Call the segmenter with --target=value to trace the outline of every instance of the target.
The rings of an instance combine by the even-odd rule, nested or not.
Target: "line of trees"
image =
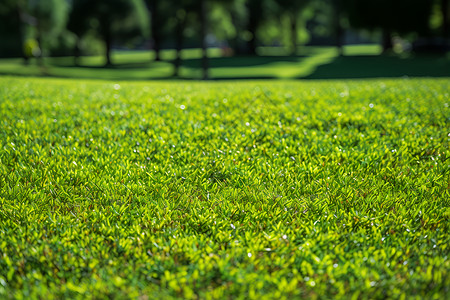
[[[235,54],[257,55],[257,45],[280,43],[290,48],[290,53],[294,55],[298,53],[299,44],[305,41],[306,25],[312,23],[341,49],[345,29],[350,28],[382,33],[382,45],[386,51],[392,48],[392,39],[394,35],[412,38],[417,36],[424,37],[439,36],[447,42],[449,38],[449,0],[306,0],[1,0],[0,5],[0,56],[16,55],[21,52],[25,59],[31,56],[40,57],[46,49],[58,54],[70,54],[78,57],[87,49],[85,40],[102,42],[107,65],[112,64],[111,50],[114,45],[138,45],[150,40],[155,54],[155,60],[161,60],[160,50],[169,45],[176,50],[177,54],[174,63],[176,76],[181,62],[180,51],[184,48],[187,42],[202,49],[203,53],[202,63],[204,71],[203,77],[207,78],[208,62],[207,55],[208,41],[213,38],[226,42]]]

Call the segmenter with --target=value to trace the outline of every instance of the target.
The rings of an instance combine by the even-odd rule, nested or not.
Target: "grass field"
[[[450,56],[402,55],[380,55],[381,49],[379,45],[349,45],[344,48],[346,56],[339,57],[335,47],[302,47],[298,56],[289,56],[278,48],[259,48],[259,56],[222,57],[221,49],[210,49],[210,77],[215,80],[244,79],[327,79],[392,77],[450,77]],[[113,67],[105,68],[104,58],[99,56],[81,57],[79,66],[74,65],[73,57],[44,58],[45,66],[40,66],[32,59],[29,65],[24,65],[23,59],[0,59],[0,75],[41,76],[71,78],[122,80],[129,81],[155,79],[173,79],[173,61],[175,57],[175,50],[163,50],[162,55],[162,61],[157,62],[153,61],[154,54],[149,51],[113,51]],[[182,53],[183,60],[180,72],[181,79],[202,79],[201,60],[201,51],[197,49],[185,49]]]
[[[0,298],[129,298],[235,298],[249,299],[276,298],[443,299],[450,294],[449,231],[450,203],[450,112],[450,79],[386,79],[345,81],[143,82],[120,82],[2,77],[0,83]]]

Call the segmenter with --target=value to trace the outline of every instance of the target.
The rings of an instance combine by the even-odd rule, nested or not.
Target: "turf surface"
[[[0,84],[0,298],[174,298],[289,298],[294,297],[325,298],[415,298],[442,299],[449,294],[450,140],[449,79],[419,79],[347,81],[260,81],[208,83],[186,82],[105,82],[3,77]]]

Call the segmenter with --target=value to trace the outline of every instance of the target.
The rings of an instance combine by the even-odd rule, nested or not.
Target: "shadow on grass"
[[[101,64],[93,65],[87,64],[83,62],[76,64],[73,59],[65,58],[57,58],[59,59],[54,59],[48,62],[48,64],[55,67],[70,68],[76,68],[91,69],[95,70],[100,69],[114,70],[116,69],[120,70],[121,69],[125,70],[142,69],[151,69],[154,65],[160,63],[155,61],[143,62],[135,62],[119,63],[115,63],[111,65],[107,65]]]
[[[7,76],[25,77],[36,76],[44,78],[52,78],[75,79],[95,79],[106,80],[129,81],[149,81],[147,80],[156,81],[176,81],[180,80],[185,81],[197,81],[201,79],[198,77],[174,76],[175,75],[163,76],[141,76],[137,77],[120,75],[116,76],[114,74],[107,76],[102,77],[95,74],[84,76],[75,76],[72,74],[68,75],[60,74],[56,74],[46,73],[42,72],[38,74],[22,74],[14,72],[0,72],[0,75]],[[279,80],[279,78],[275,76],[214,76],[208,80],[214,81],[241,80]]]
[[[298,62],[298,58],[302,58],[305,56],[235,56],[233,57],[211,57],[208,59],[210,67],[214,68],[231,67],[248,67],[259,66],[277,62]],[[155,65],[162,63],[173,63],[173,60],[150,61],[146,62],[117,62],[110,66],[104,65],[90,65],[85,63],[81,63],[77,65],[74,64],[74,59],[69,57],[65,58],[55,58],[50,60],[49,64],[56,67],[73,68],[104,69],[143,69],[147,68],[150,69]],[[194,69],[201,68],[202,60],[201,58],[195,58],[193,59],[182,59],[182,63],[183,67],[192,68]]]
[[[184,76],[172,76],[174,69],[172,60],[168,60],[140,62],[116,62],[110,66],[95,64],[91,64],[83,57],[80,65],[75,65],[73,57],[59,57],[57,58],[49,58],[46,63],[49,68],[47,72],[41,72],[37,75],[44,77],[68,78],[98,79],[128,81],[135,80],[200,80],[202,72],[202,62],[201,58],[189,59],[183,59],[180,66],[186,71]],[[220,72],[213,75],[211,80],[269,80],[278,79],[276,75],[267,74],[260,74],[258,67],[264,68],[267,65],[280,62],[297,63],[305,56],[237,56],[233,57],[213,57],[209,58],[210,71],[216,68],[224,68],[229,70],[226,75]],[[18,72],[15,70],[0,72],[4,75],[27,76],[26,72]],[[255,67],[251,74],[242,74],[238,68],[250,68]],[[32,76],[37,74],[28,74]]]
[[[405,76],[412,77],[450,77],[450,60],[444,56],[433,56],[429,55],[417,56],[411,56],[404,58],[396,56],[380,55],[378,56],[348,56],[338,57],[330,63],[319,66],[309,75],[298,79],[349,79],[366,78],[389,77],[401,77]]]
[[[304,58],[306,56],[236,56],[232,57],[214,57],[208,59],[210,68],[245,67],[252,67],[265,65],[276,62],[288,62],[297,63],[300,58]],[[197,58],[195,59],[189,59],[183,60],[183,66],[190,68],[201,68],[201,58]]]
[[[35,65],[24,66],[20,60],[4,60],[9,64],[2,67],[2,61],[0,61],[0,74],[18,76],[39,76],[61,78],[119,80],[123,81],[158,80],[198,80],[201,76],[201,58],[189,59],[182,60],[182,77],[173,77],[173,61],[169,60],[156,61],[126,61],[118,62],[112,66],[106,67],[99,65],[97,60],[85,60],[81,66],[74,65],[73,57],[48,59],[46,68],[40,68]],[[405,76],[414,77],[450,77],[450,58],[443,56],[420,55],[403,57],[388,55],[354,55],[356,56],[333,57],[325,62],[318,62],[311,69],[304,72],[307,76],[292,75],[300,77],[289,79],[348,79],[389,77],[396,78]],[[301,71],[306,68],[304,62],[315,57],[314,55],[300,56],[266,56],[213,57],[208,60],[211,70],[212,80],[272,80],[281,79],[276,75],[283,72],[286,65],[290,65],[290,70],[297,68]]]
[[[228,77],[222,76],[215,76],[211,78],[211,80],[216,81],[225,81],[229,80],[233,81],[238,80],[280,80],[280,78],[275,76],[226,76]]]
[[[50,63],[49,65],[57,67],[68,68],[74,68],[91,69],[96,70],[100,69],[111,70],[127,70],[146,69],[150,69],[155,66],[154,65],[153,63],[116,63],[112,65],[96,65],[70,64],[58,63]]]
[[[199,79],[197,78],[169,76],[151,76],[143,77],[121,76],[113,76],[115,75],[100,77],[94,74],[89,76],[80,76],[76,77],[72,75],[53,74],[47,73],[48,74],[42,73],[36,75],[30,74],[20,74],[12,72],[1,72],[0,76],[28,77],[54,78],[68,79],[72,79],[79,80],[77,79],[91,80],[89,79],[96,80],[102,80],[127,81],[175,81],[179,80],[188,81],[198,81]]]

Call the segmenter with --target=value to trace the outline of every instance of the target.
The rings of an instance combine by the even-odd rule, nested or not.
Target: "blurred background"
[[[46,76],[80,78],[100,78],[118,80],[177,79],[317,79],[419,76],[450,76],[449,0],[189,0],[0,0],[0,75]]]

